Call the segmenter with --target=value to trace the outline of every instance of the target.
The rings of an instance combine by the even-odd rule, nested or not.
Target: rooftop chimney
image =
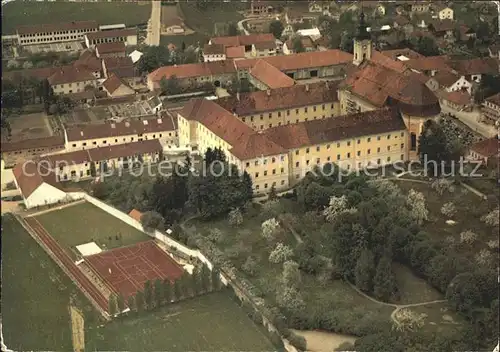
[[[271,94],[271,90],[269,89],[267,89],[267,96],[270,96]]]
[[[84,135],[83,131],[80,131],[80,135],[83,136]]]
[[[127,127],[130,127],[130,123],[128,122],[129,121],[125,122],[125,126]]]
[[[157,118],[157,123],[160,124],[162,123],[162,119],[160,117],[158,120]]]
[[[306,84],[305,87],[306,92],[309,92],[309,84]]]
[[[148,125],[148,121],[147,120],[143,120],[143,124],[146,125]]]

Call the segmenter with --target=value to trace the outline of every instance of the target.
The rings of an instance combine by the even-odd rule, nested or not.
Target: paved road
[[[252,18],[247,18],[242,20],[237,23],[238,29],[240,32],[241,33],[245,33],[243,34],[248,35],[250,34],[248,30],[247,31],[243,25],[244,22],[246,22]]]
[[[66,269],[71,279],[80,286],[91,299],[100,306],[102,310],[107,311],[108,309],[108,304],[107,300],[103,295],[81,271],[74,263],[73,261],[60,246],[47,232],[35,217],[24,218],[27,225],[28,224],[36,235],[53,254]]]
[[[456,116],[459,120],[465,124],[474,131],[488,138],[495,136],[499,131],[493,126],[487,125],[483,123],[479,122],[480,112],[476,110],[472,112],[467,112],[463,111],[459,112],[453,110],[446,106],[441,106],[442,112],[445,113],[450,113]]]
[[[161,18],[161,1],[152,1],[152,7],[151,16],[148,22],[148,31],[147,36],[145,41],[147,45],[154,46],[160,46]]]

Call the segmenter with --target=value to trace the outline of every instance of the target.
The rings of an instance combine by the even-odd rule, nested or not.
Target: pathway
[[[148,22],[147,36],[145,42],[147,45],[154,46],[160,46],[161,20],[161,1],[152,1],[152,7],[151,16]]]
[[[457,111],[450,108],[444,105],[441,106],[443,113],[450,113],[455,116],[472,130],[488,138],[489,138],[497,134],[498,132],[495,126],[487,125],[483,123],[479,122],[479,119],[481,114],[477,109],[471,112],[461,111]]]
[[[81,199],[74,202],[72,202],[55,207],[51,207],[51,208],[39,211],[36,211],[25,214],[24,217],[32,217],[44,214],[50,212],[63,209],[64,208],[76,205],[83,203],[87,202],[86,201],[85,199]]]
[[[238,30],[246,35],[248,35],[250,34],[248,30],[247,31],[243,25],[243,23],[249,21],[247,20],[251,20],[251,18],[247,18],[242,20],[237,23],[238,29]]]

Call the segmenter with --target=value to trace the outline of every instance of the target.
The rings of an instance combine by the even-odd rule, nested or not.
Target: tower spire
[[[371,39],[370,35],[367,30],[367,25],[365,21],[365,16],[364,11],[362,5],[361,6],[361,12],[359,16],[359,22],[357,31],[356,35],[356,39],[361,40]]]

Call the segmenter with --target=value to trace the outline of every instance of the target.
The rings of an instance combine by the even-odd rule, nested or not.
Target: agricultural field
[[[129,245],[148,240],[150,237],[107,213],[90,203],[85,202],[73,205],[57,210],[52,211],[39,215],[36,218],[55,240],[56,239],[63,247],[67,248],[69,254],[74,256],[76,252],[75,246],[90,242],[95,242],[100,247],[104,249],[110,249]]]
[[[14,34],[16,26],[25,25],[31,25],[77,21],[93,20],[97,21],[100,25],[123,23],[128,26],[146,25],[151,13],[151,4],[141,5],[131,2],[68,2],[12,1],[2,7],[2,34]]]
[[[180,351],[272,351],[276,350],[259,326],[254,323],[229,295],[227,291],[222,291],[199,297],[172,305],[155,312],[150,312],[116,320],[102,328],[87,330],[86,335],[86,347],[90,350],[115,350],[146,351],[159,350]]]
[[[4,342],[9,349],[17,351],[38,350],[67,351],[72,350],[71,339],[70,319],[68,308],[71,296],[77,297],[80,304],[89,319],[93,319],[97,317],[92,307],[80,293],[75,285],[71,281],[36,242],[30,236],[18,221],[11,215],[4,215],[2,221],[2,323]]]
[[[237,22],[243,19],[243,16],[241,12],[248,8],[248,4],[234,1],[235,2],[221,3],[210,3],[205,10],[201,11],[194,3],[188,2],[179,2],[178,5],[179,9],[178,13],[184,20],[186,25],[197,33],[212,36],[215,30],[215,25],[218,23]]]

